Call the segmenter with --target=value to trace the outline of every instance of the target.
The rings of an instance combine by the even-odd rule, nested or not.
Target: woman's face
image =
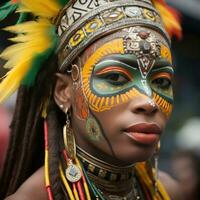
[[[147,160],[153,153],[164,129],[167,120],[171,112],[173,99],[172,84],[173,70],[170,50],[164,38],[156,32],[150,29],[138,27],[128,28],[99,40],[86,49],[79,59],[79,69],[74,65],[72,68],[73,90],[72,109],[72,122],[75,133],[77,144],[94,156],[117,165],[123,165],[137,162]]]

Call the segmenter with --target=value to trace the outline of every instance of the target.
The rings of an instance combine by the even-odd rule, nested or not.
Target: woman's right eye
[[[109,68],[105,68],[95,73],[95,74],[98,78],[106,81],[110,84],[115,85],[123,85],[127,83],[131,80],[132,80],[132,74],[131,76],[130,72],[123,68],[119,67],[107,67]]]
[[[119,73],[113,72],[112,73],[106,74],[103,78],[111,84],[114,85],[123,85],[127,83],[128,81],[129,83],[129,79],[123,75]]]

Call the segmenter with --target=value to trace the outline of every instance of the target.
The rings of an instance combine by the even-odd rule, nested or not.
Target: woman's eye
[[[154,85],[162,89],[166,89],[170,88],[171,84],[171,80],[170,80],[167,78],[157,78],[153,80],[152,83]]]
[[[123,75],[119,73],[114,73],[114,72],[112,73],[106,74],[103,76],[103,80],[104,79],[111,84],[116,85],[122,85],[126,84],[129,80],[129,78],[124,75]]]

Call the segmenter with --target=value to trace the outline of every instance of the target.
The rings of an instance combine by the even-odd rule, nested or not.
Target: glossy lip
[[[149,145],[154,144],[159,140],[162,130],[161,129],[157,124],[153,123],[140,123],[133,125],[124,130],[124,133],[136,142],[141,144],[145,144]]]

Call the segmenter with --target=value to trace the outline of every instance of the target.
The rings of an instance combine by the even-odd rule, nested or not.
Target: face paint
[[[75,96],[74,101],[76,106],[74,108],[76,117],[81,120],[85,120],[88,116],[89,110],[88,111],[88,106],[86,102],[86,100],[84,96],[83,91],[81,87],[80,70],[78,66],[76,65],[72,65],[71,74],[71,75],[73,82],[73,88]]]
[[[109,110],[113,107],[127,102],[131,99],[139,95],[140,95],[146,98],[147,96],[154,99],[156,104],[160,106],[161,110],[167,115],[169,115],[172,108],[173,96],[171,82],[173,74],[173,69],[171,65],[171,55],[167,44],[163,37],[154,31],[150,31],[149,29],[138,27],[133,27],[124,30],[128,34],[123,38],[115,39],[104,44],[93,53],[86,62],[82,70],[82,81],[84,94],[91,110],[98,112]]]
[[[126,53],[132,53],[136,55],[139,68],[142,77],[141,80],[146,93],[148,96],[152,96],[152,92],[149,89],[148,85],[150,85],[151,89],[154,91],[153,98],[162,111],[168,116],[170,115],[172,109],[173,95],[171,82],[173,74],[173,69],[171,65],[172,61],[171,54],[169,49],[164,39],[154,32],[149,31],[144,28],[134,27],[127,30],[127,35],[124,39],[124,45]],[[160,69],[157,67],[161,65]],[[162,59],[165,62],[161,62]]]
[[[97,77],[103,76],[103,74],[108,73],[115,68],[117,74],[124,73],[130,79],[134,70],[134,67],[131,67],[125,63],[119,61],[118,64],[121,63],[121,67],[117,66],[106,66],[104,65],[114,61],[112,59],[117,59],[115,55],[116,53],[119,57],[124,55],[123,39],[121,37],[120,39],[116,39],[109,42],[103,45],[88,59],[83,68],[82,72],[82,76],[83,90],[87,100],[90,107],[93,111],[99,112],[111,109],[112,107],[126,102],[132,98],[140,94],[137,90],[130,85],[128,89],[121,85],[110,87],[111,85],[108,86],[106,81],[102,81]],[[101,59],[109,55],[114,55],[114,58],[108,59],[104,62]],[[129,61],[135,57],[132,54],[132,58],[127,58]],[[121,81],[125,81],[125,78],[125,77],[119,77],[124,79]],[[125,88],[125,92],[120,92]],[[124,66],[128,66],[126,70]],[[136,59],[134,64],[137,64]],[[95,63],[98,65],[94,67]],[[102,71],[104,67],[106,70]],[[98,90],[100,88],[103,90]]]
[[[91,114],[87,119],[86,124],[86,128],[87,134],[90,139],[94,141],[99,141],[102,137],[101,129],[98,122],[97,121]]]
[[[168,116],[171,114],[172,110],[173,99],[173,95],[172,80],[174,71],[170,63],[162,60],[158,61],[156,61],[157,65],[156,64],[157,67],[152,70],[150,74],[150,84],[153,91],[153,98],[154,100],[163,112]]]
[[[86,102],[86,100],[83,94],[82,88],[80,87],[76,89],[75,96],[75,114],[78,119],[82,120],[86,120],[89,114],[89,111],[88,106]]]

